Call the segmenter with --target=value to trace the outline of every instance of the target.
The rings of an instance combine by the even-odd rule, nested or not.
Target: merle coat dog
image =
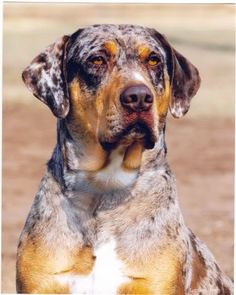
[[[152,29],[129,25],[95,25],[78,31],[71,35],[62,37],[40,54],[23,72],[23,80],[34,95],[49,106],[54,115],[58,118],[57,129],[57,143],[38,191],[20,238],[17,259],[17,292],[22,293],[65,293],[88,294],[143,294],[176,295],[191,294],[214,295],[218,294],[225,295],[232,294],[232,282],[223,274],[210,251],[191,231],[185,224],[178,204],[175,179],[167,163],[165,139],[165,127],[168,108],[174,117],[180,118],[188,111],[191,99],[196,93],[200,85],[199,71],[189,61],[172,47],[164,36]]]

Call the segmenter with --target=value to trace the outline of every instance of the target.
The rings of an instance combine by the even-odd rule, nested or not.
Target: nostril
[[[129,94],[131,95],[124,96],[122,100],[123,103],[126,104],[137,103],[138,101],[138,96],[135,94]]]
[[[132,103],[132,97],[130,96],[124,96],[122,100],[123,103],[127,104]]]
[[[138,101],[138,98],[136,94],[132,94],[134,95],[130,95],[131,101],[129,102],[134,102],[134,103]]]
[[[152,103],[153,101],[153,97],[150,95],[146,95],[145,100],[146,103]]]

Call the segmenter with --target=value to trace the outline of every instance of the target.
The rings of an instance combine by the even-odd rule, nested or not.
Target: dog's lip
[[[116,135],[110,140],[106,140],[100,141],[100,143],[104,150],[109,151],[114,150],[117,146],[121,145],[128,146],[134,142],[134,141],[138,141],[142,143],[145,149],[152,149],[154,146],[156,141],[156,137],[154,134],[152,129],[148,127],[145,123],[141,122],[138,122],[125,128],[122,132]]]

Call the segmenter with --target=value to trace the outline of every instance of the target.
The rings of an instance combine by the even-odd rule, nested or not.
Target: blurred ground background
[[[168,155],[172,170],[176,173],[180,202],[186,222],[199,237],[206,242],[227,274],[233,277],[233,232],[234,210],[234,85],[234,9],[233,5],[168,4],[131,4],[30,4],[10,3],[4,5],[3,53],[3,206],[2,223],[3,227],[2,244],[2,293],[15,293],[15,266],[17,241],[42,175],[55,143],[55,126],[56,120],[48,109],[28,92],[21,81],[21,70],[45,47],[63,34],[69,34],[81,27],[97,23],[131,23],[153,27],[165,34],[175,47],[199,68],[202,79],[201,89],[193,101],[189,112],[182,120],[168,119],[167,134]]]

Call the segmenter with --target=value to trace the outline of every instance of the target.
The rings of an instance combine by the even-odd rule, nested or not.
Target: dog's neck
[[[139,146],[131,146],[129,148],[133,154],[137,153],[132,160],[128,159],[127,152],[127,148],[120,146],[113,150],[109,154],[105,152],[99,144],[89,142],[88,145],[80,138],[72,137],[70,131],[64,121],[59,121],[57,144],[52,157],[48,165],[49,169],[56,178],[60,177],[67,191],[73,191],[78,193],[93,194],[128,192],[134,187],[137,180],[142,174],[142,170],[153,170],[157,173],[166,163],[166,150],[164,133],[164,127],[159,132],[159,136],[154,148],[150,150],[140,150]],[[128,160],[130,161],[131,169],[127,169],[125,165]],[[93,168],[99,168],[91,170],[91,166]],[[137,165],[138,160],[140,163]],[[136,159],[140,157],[140,160]]]

